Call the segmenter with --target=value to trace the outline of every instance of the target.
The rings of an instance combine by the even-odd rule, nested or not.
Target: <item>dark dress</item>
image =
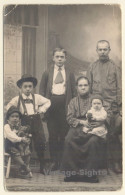
[[[95,174],[94,170],[95,172],[99,169],[102,158],[103,152],[102,153],[103,143],[104,139],[95,135],[84,133],[82,130],[83,126],[79,124],[79,119],[86,119],[86,114],[87,112],[90,108],[90,99],[89,95],[84,96],[86,97],[81,98],[80,96],[76,97],[71,100],[69,105],[68,108],[67,120],[70,126],[70,129],[65,139],[65,141],[63,157],[61,170],[65,171],[66,177],[68,172],[68,174],[75,174],[82,175],[84,174],[89,175],[91,170],[91,174]]]

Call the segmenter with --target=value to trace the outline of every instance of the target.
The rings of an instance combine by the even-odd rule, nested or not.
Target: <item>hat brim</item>
[[[23,78],[17,81],[17,85],[20,89],[21,87],[23,82],[32,82],[34,87],[36,87],[37,83],[37,79],[33,77],[26,77],[28,78]]]

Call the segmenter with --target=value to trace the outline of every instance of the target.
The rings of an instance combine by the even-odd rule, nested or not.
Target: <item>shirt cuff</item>
[[[39,113],[45,113],[47,109],[45,108],[40,108],[39,111]]]
[[[19,142],[23,141],[22,140],[22,137],[19,137]]]

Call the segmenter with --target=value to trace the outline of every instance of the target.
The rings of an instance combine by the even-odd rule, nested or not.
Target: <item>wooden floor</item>
[[[104,169],[104,174],[100,175],[99,178],[99,183],[94,183],[74,182],[64,182],[64,175],[58,171],[54,172],[50,172],[52,173],[49,175],[45,175],[45,176],[39,173],[39,168],[37,167],[33,167],[32,170],[33,174],[33,178],[28,179],[24,179],[14,178],[10,177],[9,179],[5,179],[4,186],[7,191],[52,191],[61,191],[59,192],[66,191],[113,191],[120,190],[122,186],[122,174],[116,175],[112,170],[108,170],[111,172],[107,175],[106,169],[105,171]]]

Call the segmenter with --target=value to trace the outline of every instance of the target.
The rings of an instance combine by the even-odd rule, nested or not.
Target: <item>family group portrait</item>
[[[3,6],[3,44],[4,56],[3,60],[4,74],[4,125],[3,129],[4,143],[4,187],[5,191],[35,191],[47,192],[86,191],[117,191],[122,189],[122,177],[123,173],[122,150],[122,32],[121,28],[122,24],[122,12],[120,4],[12,4]]]

